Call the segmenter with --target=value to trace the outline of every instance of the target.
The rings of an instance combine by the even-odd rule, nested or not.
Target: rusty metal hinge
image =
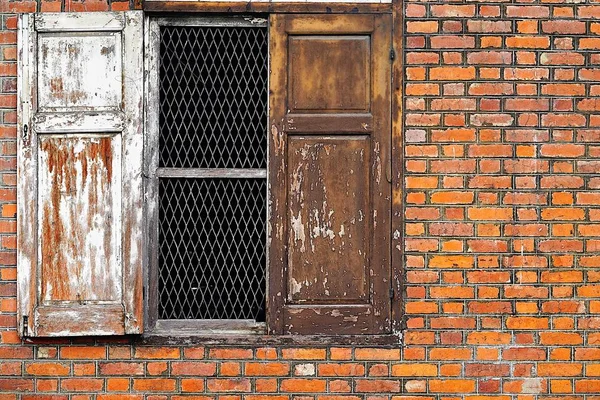
[[[22,319],[22,336],[24,337],[28,336],[28,316],[23,316]]]

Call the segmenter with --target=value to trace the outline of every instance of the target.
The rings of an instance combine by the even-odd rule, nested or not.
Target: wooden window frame
[[[265,322],[257,322],[245,320],[164,320],[158,319],[158,300],[159,196],[159,179],[167,177],[176,178],[222,178],[226,177],[245,178],[260,178],[268,176],[267,170],[238,170],[236,176],[231,176],[231,171],[215,169],[203,170],[188,168],[175,168],[163,169],[159,167],[158,153],[160,104],[159,91],[160,29],[163,26],[216,27],[267,27],[267,20],[263,21],[242,16],[230,17],[204,16],[160,17],[154,18],[146,15],[145,25],[146,29],[145,52],[146,72],[145,143],[144,172],[146,183],[146,233],[148,254],[145,278],[145,311],[146,331],[159,335],[181,335],[188,336],[200,332],[204,335],[227,334],[241,334],[248,335],[265,334],[267,329]]]
[[[396,345],[402,338],[401,332],[405,327],[401,306],[403,290],[402,277],[403,255],[401,227],[403,222],[402,213],[402,109],[402,64],[397,55],[401,54],[402,38],[398,33],[401,28],[401,2],[396,0],[391,3],[267,3],[163,1],[157,0],[145,0],[143,8],[146,12],[145,47],[146,78],[145,153],[144,171],[146,180],[146,233],[148,253],[145,275],[145,332],[141,339],[144,344],[174,344],[187,343],[191,340],[224,345],[239,344],[240,338],[249,344],[301,344],[306,343],[380,345]],[[158,193],[157,178],[150,175],[150,166],[158,163],[158,151],[151,151],[151,143],[157,143],[157,138],[151,136],[158,135],[158,114],[149,105],[158,103],[158,70],[151,67],[156,64],[159,51],[158,27],[162,24],[189,25],[196,23],[215,26],[215,21],[231,19],[234,14],[256,17],[258,13],[280,13],[285,14],[308,13],[392,14],[392,48],[389,56],[396,59],[392,66],[391,111],[392,190],[391,209],[391,236],[392,250],[391,261],[393,298],[391,298],[391,333],[376,335],[289,335],[267,334],[266,323],[249,324],[244,321],[192,320],[160,321],[148,311],[157,307],[157,298],[150,296],[148,285],[153,279],[156,283],[157,258],[151,255],[157,244],[157,231],[151,227],[157,226],[158,209],[157,205]],[[172,16],[171,12],[186,12],[184,16]],[[267,313],[269,313],[269,301],[267,297]],[[266,275],[270,272],[267,265]]]

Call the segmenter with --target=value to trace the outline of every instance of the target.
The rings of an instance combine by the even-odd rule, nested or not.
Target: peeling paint
[[[300,251],[302,252],[306,251],[305,244],[306,237],[305,239],[304,225],[302,222],[302,217],[300,212],[297,217],[291,216],[291,227],[294,234],[295,241],[301,241],[301,246]]]

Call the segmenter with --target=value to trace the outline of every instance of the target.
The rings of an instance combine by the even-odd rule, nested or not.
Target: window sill
[[[158,321],[154,329],[145,333],[136,341],[140,344],[155,345],[190,345],[199,344],[204,345],[243,346],[282,346],[286,345],[299,346],[334,345],[382,346],[397,347],[402,344],[402,333],[379,335],[268,335],[265,324],[252,321],[228,321],[224,323],[220,321],[204,321],[196,323],[189,323],[192,321]]]

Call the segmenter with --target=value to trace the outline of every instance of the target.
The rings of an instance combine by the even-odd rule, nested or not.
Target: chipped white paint
[[[17,156],[17,207],[18,211],[17,228],[17,317],[18,331],[20,335],[27,334],[33,330],[33,309],[37,296],[37,235],[35,221],[35,210],[36,176],[33,172],[36,167],[37,152],[36,137],[30,132],[25,133],[25,126],[29,125],[32,112],[32,100],[35,94],[34,76],[31,63],[31,56],[34,52],[35,41],[33,17],[28,14],[19,14],[18,44],[17,93],[18,98],[17,145],[18,149]],[[24,321],[24,316],[28,316],[28,323]]]
[[[84,133],[88,132],[93,133],[99,132],[106,133],[117,133],[123,130],[125,121],[125,117],[123,113],[118,110],[113,112],[104,112],[100,114],[92,112],[84,113],[40,113],[36,114],[33,120],[33,129],[38,133]]]
[[[39,163],[38,202],[40,209],[40,244],[42,248],[41,271],[43,304],[57,300],[73,300],[81,301],[98,300],[120,300],[121,294],[121,217],[119,210],[121,205],[121,135],[104,137],[101,141],[97,138],[45,135],[40,137]],[[58,230],[60,235],[53,234]]]
[[[297,217],[291,215],[291,228],[294,234],[294,241],[300,241],[301,243],[300,251],[303,252],[306,250],[305,245],[306,238],[305,235],[305,228],[302,222],[302,217],[300,212]]]
[[[275,155],[283,154],[283,152],[285,144],[284,133],[279,131],[276,125],[277,124],[272,124],[271,129],[271,133],[274,145],[272,150],[275,152]]]
[[[121,33],[108,32],[102,35],[86,36],[59,36],[52,34],[40,34],[38,38],[38,108],[39,112],[63,110],[67,111],[76,106],[80,110],[95,110],[118,109],[122,99],[121,80],[122,82]]]
[[[35,28],[37,32],[75,32],[120,31],[125,28],[125,13],[115,12],[99,12],[97,13],[49,13],[37,14],[35,17]]]
[[[296,294],[300,292],[302,288],[302,284],[298,282],[292,277],[290,280],[290,290],[291,294]]]
[[[381,165],[381,158],[380,154],[381,152],[380,147],[380,143],[376,141],[374,144],[374,156],[375,154],[374,161],[375,181],[378,185],[381,181],[382,168]]]

